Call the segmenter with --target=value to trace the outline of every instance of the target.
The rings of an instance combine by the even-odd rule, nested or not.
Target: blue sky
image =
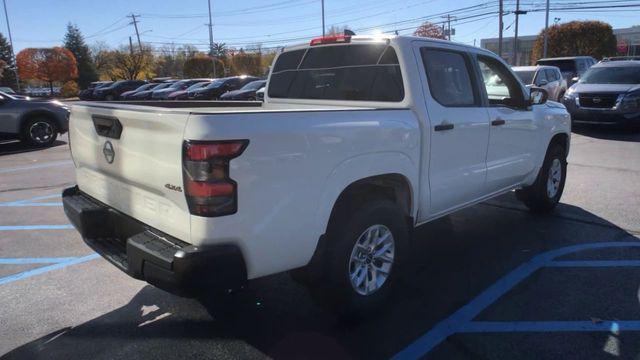
[[[176,1],[154,0],[6,0],[16,51],[29,47],[47,47],[61,44],[67,22],[76,23],[90,44],[101,40],[112,46],[127,44],[129,36],[135,35],[134,29],[126,15],[133,13],[140,15],[139,24],[142,41],[159,46],[169,42],[195,44],[203,50],[207,48],[208,38],[207,0],[184,0]],[[497,15],[490,13],[497,10],[497,1],[481,0],[382,0],[325,0],[326,26],[347,25],[359,34],[400,29],[400,34],[409,34],[426,16],[432,16],[432,22],[442,21],[440,15],[454,10],[478,5],[472,9],[458,12],[458,18],[474,16],[451,23],[456,30],[453,40],[470,44],[483,38],[496,37],[498,33]],[[230,46],[241,47],[261,42],[266,47],[301,41],[321,33],[321,0],[260,0],[226,1],[212,0],[215,41],[223,42]],[[551,0],[553,7],[569,9],[550,13],[550,23],[557,16],[562,21],[592,19],[605,21],[618,28],[640,25],[640,6],[631,8],[574,10],[576,3],[593,2],[589,5],[635,4],[640,5],[640,1],[610,0]],[[536,34],[544,25],[544,12],[540,11],[521,16],[519,34],[524,35]],[[521,0],[521,9],[542,8],[546,0]],[[506,15],[504,22],[506,27],[505,36],[513,36],[513,15]],[[515,9],[515,0],[505,0],[505,12]],[[6,20],[1,16],[0,32],[6,34]]]

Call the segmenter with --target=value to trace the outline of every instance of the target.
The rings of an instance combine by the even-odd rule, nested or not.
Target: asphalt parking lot
[[[59,193],[75,181],[65,136],[47,150],[30,150],[15,142],[0,143],[0,349],[5,358],[52,359],[86,358],[103,359],[209,358],[224,359],[244,358],[340,359],[344,358],[523,359],[630,359],[640,355],[640,134],[603,129],[581,128],[573,135],[567,182],[561,205],[552,216],[533,216],[510,194],[441,219],[416,230],[411,270],[393,302],[376,316],[358,324],[344,323],[314,302],[306,290],[283,274],[254,281],[249,289],[225,307],[205,308],[195,300],[179,298],[132,279],[94,254],[68,224],[61,207]]]

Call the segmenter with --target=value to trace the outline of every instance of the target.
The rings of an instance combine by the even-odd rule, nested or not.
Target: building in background
[[[502,57],[510,64],[518,66],[531,65],[531,54],[537,35],[531,35],[527,36],[518,36],[518,58],[516,63],[513,51],[514,47],[514,37],[503,37],[503,48]],[[640,26],[635,26],[630,28],[614,29],[613,32],[617,39],[619,55],[640,55]],[[481,39],[481,47],[498,54],[498,38]]]

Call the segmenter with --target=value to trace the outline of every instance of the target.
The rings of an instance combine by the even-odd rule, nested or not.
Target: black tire
[[[346,319],[357,320],[362,318],[383,306],[388,305],[388,301],[401,276],[403,266],[407,260],[409,244],[409,233],[408,224],[401,209],[394,203],[388,200],[373,200],[364,203],[354,211],[339,217],[332,224],[327,234],[328,247],[324,259],[324,268],[321,286],[315,289],[320,298]],[[382,225],[391,233],[394,247],[391,265],[387,276],[378,289],[369,294],[359,293],[352,284],[350,277],[350,270],[355,269],[354,264],[351,260],[352,251],[362,251],[354,249],[356,243],[367,230]],[[381,250],[383,244],[371,250],[367,259],[358,260],[357,266],[378,266],[382,268],[384,264],[380,257],[374,257],[375,250]],[[367,283],[373,274],[367,270],[367,272],[356,272],[356,274],[365,274],[363,281]],[[378,272],[379,276],[384,276],[384,272]],[[385,233],[384,228],[380,228],[381,233]],[[387,257],[390,253],[384,252]],[[364,265],[367,260],[369,265]]]
[[[544,162],[534,183],[530,186],[516,191],[516,195],[532,212],[541,213],[551,212],[557,205],[562,195],[566,179],[567,169],[566,152],[563,146],[556,144],[552,144],[549,148],[546,154]],[[555,193],[548,191],[548,181],[550,181],[550,171],[553,165],[556,160],[560,162],[560,167],[561,171],[560,178],[557,182],[558,187]]]
[[[107,96],[106,94],[105,101],[113,101],[115,100],[115,96],[111,94],[108,94]]]
[[[22,127],[21,136],[21,141],[22,141],[34,147],[46,147],[51,146],[58,136],[58,127],[56,122],[52,118],[42,115],[40,116],[36,116],[26,121]]]

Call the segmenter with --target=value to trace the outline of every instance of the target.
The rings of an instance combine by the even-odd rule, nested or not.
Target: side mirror
[[[574,83],[579,81],[579,77],[577,75],[576,77],[574,77],[570,80]]]
[[[546,103],[548,99],[548,95],[547,91],[541,88],[533,87],[530,90],[530,101],[531,105],[537,105]]]

